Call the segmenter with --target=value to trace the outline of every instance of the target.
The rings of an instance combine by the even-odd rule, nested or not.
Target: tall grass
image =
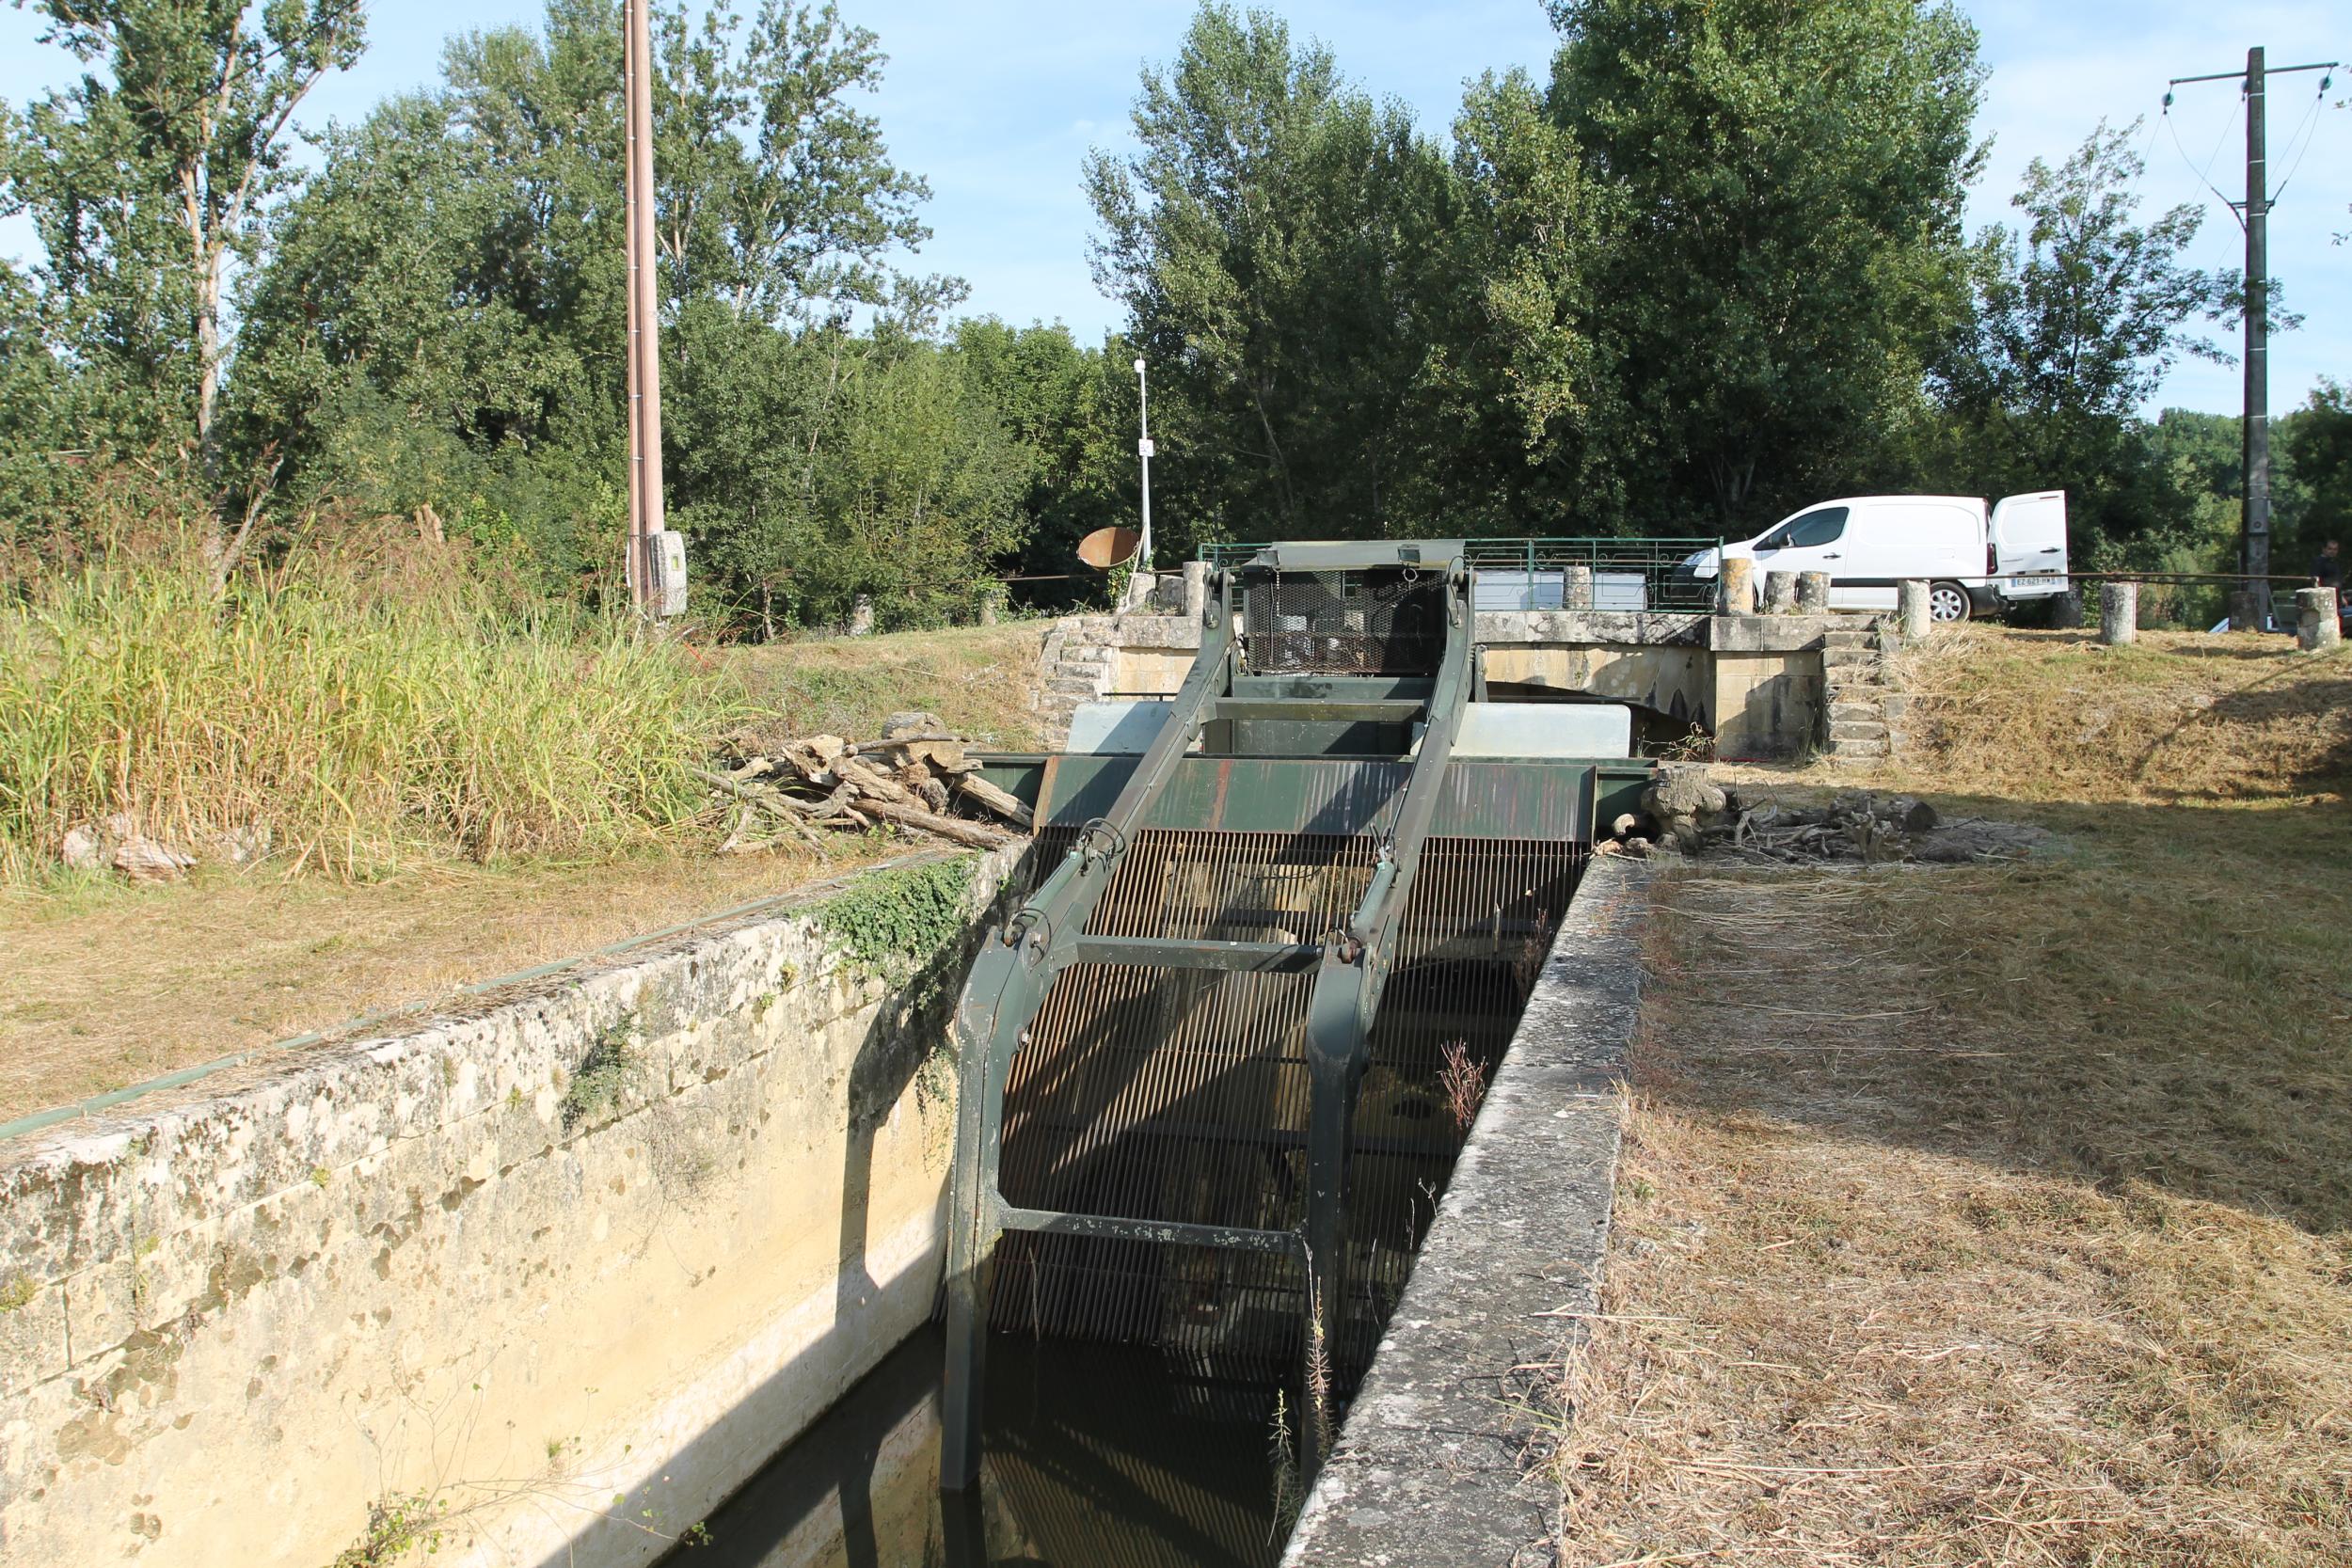
[[[690,769],[740,710],[733,688],[689,652],[561,606],[516,607],[451,578],[389,583],[324,557],[237,579],[219,596],[192,551],[111,555],[30,581],[0,612],[0,877],[22,880],[53,864],[71,827],[127,813],[147,832],[198,851],[230,833],[264,841],[283,867],[366,878],[413,857],[564,857],[607,850],[682,823],[703,800]]]

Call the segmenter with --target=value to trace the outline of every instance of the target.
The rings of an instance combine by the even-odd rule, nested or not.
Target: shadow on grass
[[[2060,836],[2026,863],[1928,870],[1751,874],[1702,861],[1667,900],[1665,942],[1677,917],[1702,923],[1705,949],[1745,976],[1722,990],[1669,986],[1682,1063],[1650,1091],[1711,1116],[1742,1111],[2119,1191],[2137,1183],[2285,1221],[2314,1236],[2352,1236],[2352,816],[2340,805],[2110,805],[1942,799],[1947,813],[2041,822]]]

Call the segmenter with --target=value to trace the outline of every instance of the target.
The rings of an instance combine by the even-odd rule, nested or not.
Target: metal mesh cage
[[[1424,674],[1433,671],[1442,652],[1446,631],[1444,584],[1438,575],[1398,569],[1277,575],[1248,589],[1243,620],[1243,667],[1248,673]]]

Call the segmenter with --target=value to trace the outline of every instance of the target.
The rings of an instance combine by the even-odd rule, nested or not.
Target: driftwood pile
[[[1642,814],[1626,813],[1613,823],[1614,838],[1601,851],[1645,855],[1659,847],[1687,854],[1711,853],[1790,864],[1830,862],[1959,863],[2016,857],[2046,835],[2039,829],[1979,818],[1946,821],[1933,806],[1907,796],[1883,796],[1866,791],[1839,793],[1826,805],[1791,805],[1769,799],[1753,803],[1708,778],[1705,768],[1669,765],[1644,790]]]
[[[1016,797],[984,781],[965,755],[965,742],[929,712],[891,714],[877,739],[856,742],[827,734],[790,740],[747,756],[723,772],[705,768],[701,776],[737,808],[722,853],[756,851],[797,838],[822,848],[825,832],[866,829],[882,823],[970,847],[989,848],[1008,844],[1030,831],[1030,812]]]

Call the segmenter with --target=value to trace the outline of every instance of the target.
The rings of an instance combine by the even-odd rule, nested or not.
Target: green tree
[[[1128,306],[1131,341],[1154,368],[1155,432],[1165,456],[1169,542],[1180,548],[1193,538],[1424,531],[1419,434],[1405,417],[1424,343],[1418,313],[1421,275],[1446,177],[1441,155],[1418,136],[1402,106],[1378,103],[1343,80],[1331,54],[1318,43],[1295,46],[1279,18],[1210,3],[1197,12],[1172,67],[1145,72],[1132,119],[1141,150],[1130,157],[1092,153],[1085,178],[1103,231],[1094,251],[1098,281]]]
[[[552,0],[540,34],[507,28],[453,41],[439,89],[391,103],[330,142],[326,170],[277,228],[277,254],[250,301],[257,345],[239,373],[247,441],[287,432],[299,444],[310,491],[355,496],[389,511],[430,505],[460,532],[510,537],[549,583],[614,580],[623,471],[620,38],[612,0]],[[917,334],[959,293],[953,279],[900,277],[887,260],[927,237],[914,213],[925,187],[891,164],[875,121],[853,103],[877,86],[882,59],[872,34],[843,24],[835,11],[768,2],[748,24],[722,10],[691,28],[683,5],[656,13],[657,202],[672,515],[694,538],[707,596],[772,615],[779,586],[814,580],[801,568],[826,527],[819,474],[844,433],[843,379],[864,354],[848,329],[849,312],[864,307]]]
[[[1581,156],[1598,205],[1603,242],[1584,278],[1586,336],[1605,347],[1602,370],[1626,413],[1606,427],[1615,483],[1604,490],[1635,522],[1684,531],[1708,507],[1730,530],[1872,474],[1885,464],[1889,434],[1921,411],[1923,372],[1963,308],[1961,204],[1980,160],[1969,130],[1982,82],[1974,30],[1952,5],[1897,0],[1555,0],[1551,13],[1565,40],[1554,62],[1549,110]],[[1573,371],[1538,397],[1568,407],[1581,401]]]
[[[1435,241],[1439,250],[1422,312],[1432,333],[1416,399],[1416,413],[1437,436],[1454,491],[1444,511],[1464,534],[1556,533],[1612,522],[1625,513],[1633,484],[1618,454],[1639,439],[1596,320],[1595,279],[1602,238],[1597,203],[1578,147],[1549,112],[1543,92],[1521,71],[1472,83],[1454,125],[1450,213]]]
[[[2200,208],[2183,204],[2143,226],[2137,219],[2139,160],[2132,150],[2133,131],[2101,128],[2057,167],[2036,159],[2012,202],[2026,217],[2021,230],[1989,227],[1972,250],[1976,301],[1969,329],[1939,372],[1955,447],[1943,465],[1951,482],[1985,493],[2063,486],[2076,528],[2120,550],[2142,535],[2156,551],[2177,547],[2185,512],[2210,480],[2170,473],[2137,414],[2180,355],[2228,357],[2186,325],[2194,320],[2226,320],[2237,307],[2242,289],[2235,273],[2208,273],[2181,262],[2202,221]]]
[[[1130,367],[1134,355],[1125,341],[1114,336],[1100,349],[1082,348],[1061,324],[1016,328],[992,317],[958,323],[951,342],[968,386],[1025,453],[1031,478],[1023,506],[1027,534],[1019,558],[1002,563],[1043,578],[1017,595],[1027,603],[1060,604],[1091,598],[1102,580],[1075,556],[1079,541],[1098,528],[1129,522],[1137,515],[1139,483],[1134,442],[1136,426],[1136,385]]]
[[[2328,538],[2352,546],[2352,389],[2341,382],[2324,377],[2304,406],[2280,422],[2279,449],[2300,503],[2293,532],[2295,555],[2278,562],[2274,570],[2299,574]]]
[[[232,344],[228,302],[232,265],[253,259],[268,205],[300,179],[287,159],[293,113],[326,71],[349,68],[363,48],[364,4],[353,0],[49,0],[37,8],[49,21],[40,38],[89,67],[72,86],[49,92],[6,125],[7,210],[28,213],[42,249],[37,271],[51,344],[106,388],[111,444],[142,436],[192,449],[207,483],[222,481],[215,419]],[[217,571],[226,573],[243,537],[217,522],[205,543]]]

